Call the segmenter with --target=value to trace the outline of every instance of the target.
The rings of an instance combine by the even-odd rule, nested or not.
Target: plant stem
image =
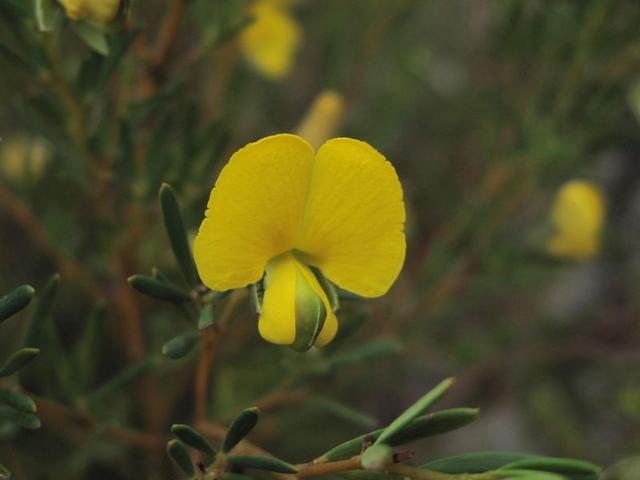
[[[395,474],[415,480],[493,480],[497,477],[493,476],[493,472],[488,472],[476,474],[467,473],[457,474],[449,474],[398,463],[390,466],[386,470],[387,473]]]
[[[355,456],[345,460],[343,460],[332,462],[313,464],[315,463],[305,464],[299,466],[298,478],[329,475],[335,473],[361,469],[361,460],[360,456]]]

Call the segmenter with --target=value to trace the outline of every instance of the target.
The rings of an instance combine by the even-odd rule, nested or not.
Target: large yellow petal
[[[289,252],[272,259],[266,267],[265,290],[261,313],[258,326],[261,336],[272,343],[290,345],[295,344],[303,351],[313,345],[322,346],[331,341],[337,330],[337,321],[326,295],[312,271]]]
[[[325,143],[317,152],[313,167],[307,203],[296,246],[307,263],[318,267],[333,282],[340,287],[363,296],[372,297],[384,294],[390,287],[402,268],[405,254],[405,243],[404,228],[405,214],[402,189],[394,168],[384,157],[367,143],[347,138],[336,138]]]
[[[200,277],[209,288],[220,291],[242,287],[259,280],[263,275],[267,262],[276,256],[293,248],[295,234],[303,212],[314,150],[300,137],[282,133],[250,144],[236,152],[222,171],[211,194],[204,220],[194,241],[194,254]]]

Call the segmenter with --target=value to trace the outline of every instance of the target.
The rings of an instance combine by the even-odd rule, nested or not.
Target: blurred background
[[[444,405],[481,407],[480,418],[467,428],[415,445],[421,459],[479,450],[516,450],[586,459],[610,468],[611,478],[640,479],[640,416],[640,124],[640,4],[634,1],[580,0],[260,0],[162,0],[132,1],[128,18],[102,36],[74,21],[67,1],[44,33],[29,0],[0,0],[0,293],[27,282],[40,291],[54,272],[62,275],[39,359],[19,381],[36,396],[43,428],[29,433],[0,420],[0,460],[25,478],[172,478],[174,474],[154,436],[167,435],[169,424],[193,419],[192,384],[198,349],[176,361],[161,356],[162,345],[189,325],[179,307],[143,296],[129,287],[127,277],[157,268],[176,284],[184,285],[159,214],[157,192],[163,181],[176,189],[189,233],[194,236],[216,175],[235,149],[272,133],[304,131],[303,119],[320,118],[322,134],[363,139],[381,151],[397,168],[406,198],[408,251],[404,270],[389,295],[369,302],[344,295],[339,314],[341,333],[326,350],[301,354],[261,341],[248,300],[239,305],[213,363],[208,419],[224,424],[243,407],[259,404],[264,416],[251,441],[291,462],[309,461],[340,441],[387,423],[444,376],[457,376],[457,383]],[[19,345],[27,312],[1,324],[0,355]],[[557,194],[568,181],[587,183],[596,200],[584,207],[579,194],[563,207]],[[588,250],[552,247],[554,235],[574,229],[593,240]]]

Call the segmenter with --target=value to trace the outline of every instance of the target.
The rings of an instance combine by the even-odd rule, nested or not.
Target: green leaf
[[[190,294],[187,292],[173,285],[164,282],[152,277],[143,275],[135,274],[128,278],[128,281],[132,288],[150,297],[175,303],[183,303],[191,300]]]
[[[374,444],[365,450],[361,458],[361,464],[364,469],[377,471],[378,470],[382,470],[392,462],[393,451],[388,445],[382,444]]]
[[[380,338],[365,344],[346,352],[333,355],[329,360],[330,367],[334,369],[342,368],[349,365],[397,353],[402,350],[402,345],[397,339],[389,338]]]
[[[11,355],[0,368],[0,377],[5,377],[11,375],[24,368],[36,358],[40,352],[40,350],[36,348],[22,348]]]
[[[0,464],[0,480],[9,480],[12,478],[12,474],[11,473],[4,465]]]
[[[506,469],[493,472],[494,478],[520,480],[566,480],[566,477],[554,473],[515,469]]]
[[[43,32],[48,32],[52,30],[61,17],[61,11],[59,3],[54,0],[35,0],[34,5],[36,19],[39,30]]]
[[[449,474],[474,473],[482,473],[488,471],[497,469],[514,462],[539,458],[535,455],[513,452],[474,452],[445,458],[436,460],[421,466],[423,468]]]
[[[34,288],[28,285],[22,285],[0,299],[0,323],[25,308],[29,304],[35,293]]]
[[[98,53],[104,56],[109,56],[109,47],[107,38],[104,31],[101,30],[87,22],[73,22],[72,25],[77,35],[83,40],[85,44]]]
[[[128,366],[109,380],[104,383],[86,397],[89,403],[93,403],[100,400],[109,395],[122,390],[146,374],[153,366],[155,362],[155,358],[148,358],[136,363]]]
[[[233,467],[247,468],[289,474],[294,474],[298,472],[296,467],[282,460],[272,457],[258,456],[242,455],[228,456],[228,463]]]
[[[78,368],[79,382],[83,391],[95,383],[96,372],[102,346],[104,342],[104,328],[107,318],[108,311],[105,303],[98,303],[91,313],[83,332],[82,336],[75,349],[74,355]]]
[[[235,418],[229,427],[223,440],[221,448],[222,452],[226,453],[230,451],[243,439],[247,436],[257,423],[259,418],[259,411],[255,406],[244,410]]]
[[[171,428],[171,433],[184,443],[208,455],[212,461],[216,454],[216,451],[207,439],[195,429],[188,425],[182,424],[174,424]]]
[[[597,480],[601,474],[601,469],[597,466],[585,461],[564,458],[542,457],[519,460],[501,467],[505,469],[528,470],[532,470],[548,472],[560,474],[570,479],[583,480]]]
[[[314,397],[310,402],[310,406],[321,409],[338,417],[355,425],[365,428],[370,428],[376,425],[376,419],[364,413],[358,411],[337,401],[328,398],[320,397]]]
[[[450,388],[454,382],[454,378],[448,378],[427,393],[411,406],[388,426],[384,430],[375,441],[375,444],[387,443],[389,438],[406,427],[413,420],[437,402]]]
[[[33,414],[24,412],[5,405],[0,405],[0,421],[6,421],[13,422],[24,428],[33,430],[40,428],[41,422],[39,418]]]
[[[225,480],[254,480],[254,477],[248,475],[235,473],[231,472],[227,472],[222,475],[222,479]]]
[[[160,189],[159,195],[161,208],[165,226],[175,257],[181,269],[187,283],[190,287],[194,288],[201,284],[189,245],[186,231],[181,211],[175,192],[170,185],[163,183]]]
[[[190,456],[185,446],[180,440],[175,439],[168,442],[166,449],[168,454],[175,465],[190,478],[194,475],[194,467]]]
[[[57,291],[60,280],[60,276],[56,273],[50,279],[42,290],[38,295],[35,302],[35,307],[30,317],[23,342],[23,346],[28,347],[36,347],[40,345],[40,339],[43,331],[43,327],[50,314],[52,305]]]
[[[162,354],[172,359],[178,359],[183,357],[190,352],[199,340],[199,333],[195,331],[190,331],[179,335],[168,341],[162,348]]]
[[[401,430],[388,438],[386,443],[391,446],[402,445],[420,439],[440,434],[460,428],[468,424],[477,417],[478,409],[456,408],[436,412],[416,418]],[[333,448],[319,458],[323,461],[334,461],[348,458],[359,453],[362,449],[365,439],[376,440],[385,429],[379,429],[367,434],[356,437]]]
[[[15,409],[26,413],[35,414],[37,410],[35,402],[29,397],[13,390],[4,389],[0,389],[0,404],[4,404]]]
[[[202,309],[198,317],[197,326],[200,331],[211,326],[214,324],[215,318],[213,306],[208,302]]]

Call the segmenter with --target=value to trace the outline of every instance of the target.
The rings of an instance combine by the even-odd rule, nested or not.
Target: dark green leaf
[[[35,302],[35,307],[30,317],[27,329],[23,343],[24,347],[36,347],[40,345],[40,338],[43,331],[44,323],[48,319],[61,277],[57,274],[52,276],[46,285],[38,295]]]
[[[190,331],[175,337],[167,342],[162,348],[162,354],[173,359],[178,359],[183,357],[191,351],[198,341],[199,337],[199,333],[195,331]]]
[[[160,281],[153,277],[136,274],[129,277],[128,282],[134,289],[153,298],[178,303],[189,301],[191,298],[189,293],[173,285]]]
[[[35,291],[30,285],[24,285],[19,287],[0,299],[0,323],[25,308],[30,302],[34,295]]]
[[[109,55],[109,47],[107,38],[105,32],[86,22],[73,22],[72,24],[75,31],[80,38],[92,49],[102,55],[105,56]]]
[[[245,438],[258,422],[259,416],[259,411],[255,406],[244,410],[235,418],[229,427],[223,440],[221,448],[222,452],[226,453],[232,450],[241,440]]]
[[[182,424],[174,424],[171,428],[171,433],[184,443],[206,454],[213,458],[215,456],[216,452],[208,440],[201,434],[193,428],[188,425]]]
[[[347,479],[360,480],[404,480],[407,478],[400,476],[378,471],[372,471],[358,470],[356,471],[349,471],[340,473],[340,476]]]
[[[497,469],[514,462],[538,458],[536,455],[512,452],[474,452],[445,458],[436,460],[421,466],[423,468],[449,474],[474,473],[480,473]]]
[[[235,473],[231,472],[227,472],[222,475],[222,479],[225,480],[254,480],[254,477],[248,475]]]
[[[9,421],[17,424],[24,428],[33,430],[40,428],[41,424],[40,419],[35,415],[18,410],[5,405],[0,405],[0,421]]]
[[[0,389],[0,404],[4,404],[15,409],[26,413],[35,414],[36,412],[36,404],[31,398],[18,392],[12,390]]]
[[[51,31],[55,25],[57,21],[59,21],[61,17],[61,9],[59,3],[54,0],[35,0],[34,5],[37,24],[40,31],[45,32]]]
[[[505,469],[528,470],[532,470],[548,472],[560,474],[570,479],[583,480],[597,480],[601,474],[601,468],[588,462],[572,459],[545,457],[539,457],[519,460],[501,467]]]
[[[402,350],[402,345],[398,340],[390,338],[382,338],[375,340],[344,353],[336,354],[329,359],[330,365],[333,369],[341,368],[356,363],[396,353]]]
[[[418,416],[423,413],[440,399],[447,392],[454,382],[454,378],[448,378],[427,393],[406,410],[389,425],[384,430],[375,441],[376,444],[386,443],[389,438],[398,432],[402,431],[408,424]]]
[[[40,352],[40,350],[36,348],[22,348],[11,355],[0,368],[0,377],[5,377],[11,375],[24,368],[36,358]]]
[[[146,374],[153,366],[155,362],[153,358],[148,358],[146,359],[126,367],[120,372],[100,386],[94,391],[87,396],[87,402],[92,403],[98,401],[111,394],[122,390]]]
[[[166,450],[168,454],[176,466],[188,476],[191,477],[194,475],[194,467],[190,456],[184,444],[179,440],[174,439],[168,442]]]
[[[518,480],[566,480],[566,477],[554,473],[534,471],[521,469],[505,469],[494,472],[494,478]]]
[[[274,457],[242,455],[238,455],[236,456],[229,456],[228,459],[229,464],[233,467],[249,468],[253,469],[290,474],[294,474],[298,472],[297,468],[295,466]]]
[[[104,342],[104,328],[107,317],[107,308],[105,303],[99,303],[93,310],[90,315],[80,341],[79,341],[75,351],[75,358],[79,368],[79,382],[84,390],[94,384],[95,380],[97,366],[102,346]]]
[[[401,430],[387,439],[387,444],[391,446],[402,445],[420,439],[440,434],[460,428],[468,424],[475,419],[478,413],[477,409],[463,408],[457,408],[432,413],[416,418]],[[324,461],[334,461],[348,458],[359,453],[362,449],[364,440],[368,438],[375,441],[385,429],[380,429],[352,439],[337,446],[325,453],[320,459]]]
[[[189,245],[186,231],[180,207],[175,193],[170,185],[164,183],[160,189],[159,197],[165,226],[175,257],[189,286],[193,288],[199,285],[200,281]]]

